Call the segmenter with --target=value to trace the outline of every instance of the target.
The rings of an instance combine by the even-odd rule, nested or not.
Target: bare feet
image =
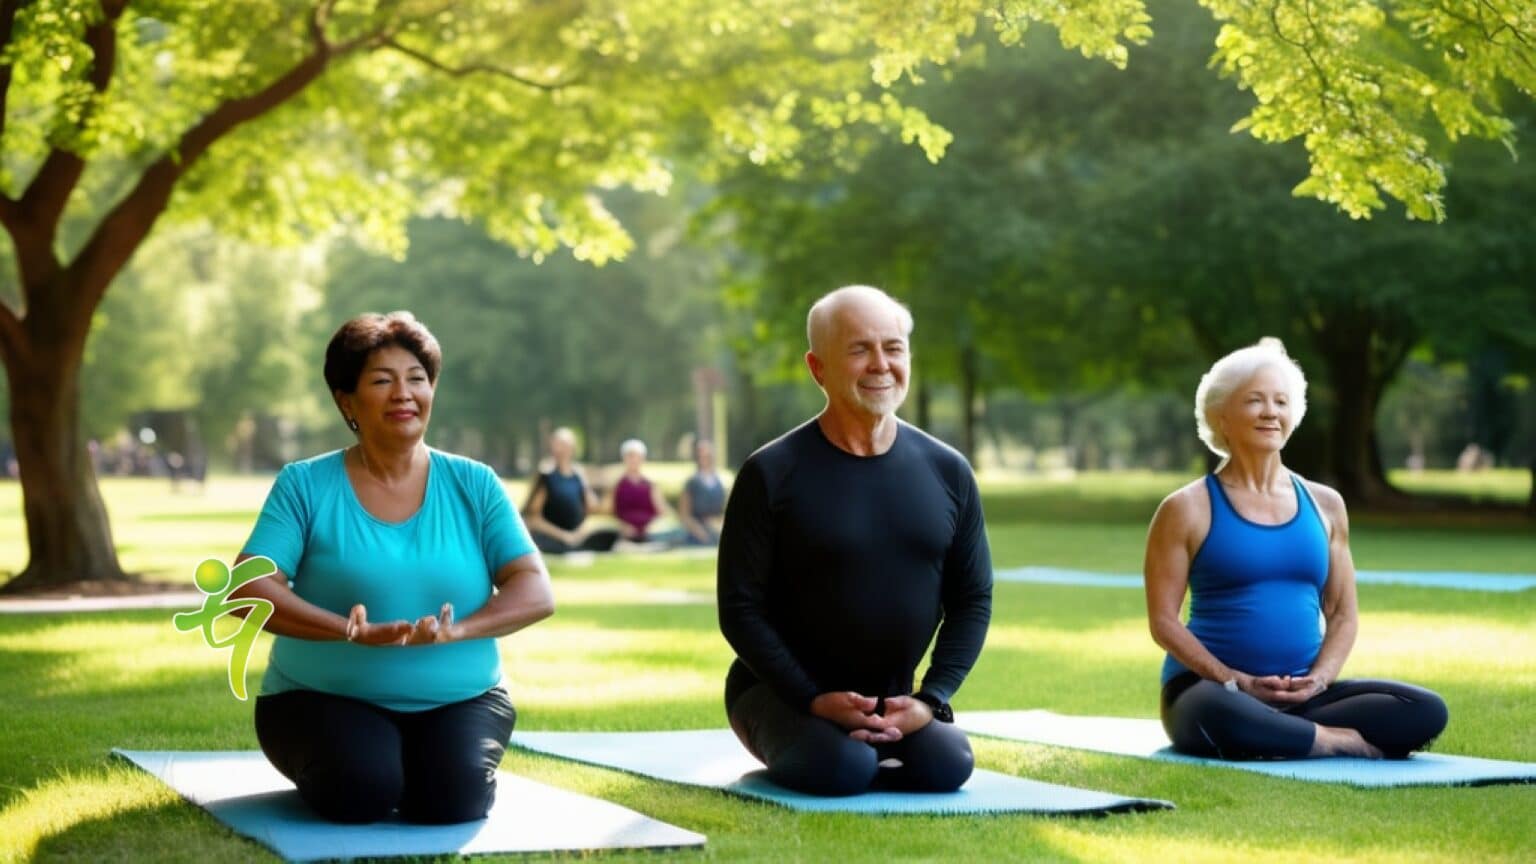
[[[1381,759],[1384,755],[1381,750],[1372,745],[1363,738],[1357,730],[1341,727],[1329,727],[1317,723],[1314,743],[1308,756],[1350,756],[1374,759]]]

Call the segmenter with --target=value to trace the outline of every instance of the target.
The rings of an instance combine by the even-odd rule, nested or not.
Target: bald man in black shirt
[[[880,787],[938,792],[958,789],[972,773],[973,759],[966,736],[953,726],[948,703],[981,651],[991,615],[991,566],[978,492],[970,467],[956,451],[894,416],[908,388],[910,312],[877,289],[855,286],[832,292],[811,308],[807,365],[828,398],[823,413],[757,451],[743,464],[727,507],[719,554],[718,593],[721,630],[738,655],[726,678],[726,705],[732,728],[778,784],[813,794],[846,795]],[[920,686],[914,690],[915,670],[937,629],[931,661]]]

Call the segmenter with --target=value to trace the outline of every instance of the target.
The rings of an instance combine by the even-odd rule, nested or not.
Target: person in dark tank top
[[[597,510],[599,502],[580,467],[574,463],[576,440],[574,432],[566,427],[559,427],[551,433],[548,444],[551,467],[536,478],[523,509],[523,517],[538,548],[546,554],[558,554],[576,551],[609,551],[620,535],[616,529],[592,529],[587,524],[588,513]]]
[[[1340,678],[1360,626],[1344,499],[1333,489],[1294,474],[1283,465],[1280,452],[1305,413],[1306,378],[1278,340],[1268,338],[1221,358],[1201,380],[1196,396],[1197,429],[1202,440],[1222,461],[1215,471],[1167,496],[1152,519],[1145,559],[1146,604],[1153,638],[1167,651],[1162,674],[1161,717],[1175,749],[1189,754],[1227,759],[1280,759],[1333,756],[1402,758],[1427,746],[1447,725],[1448,711],[1440,696],[1424,688],[1393,681]],[[1179,619],[1186,591],[1190,599],[1189,619]]]

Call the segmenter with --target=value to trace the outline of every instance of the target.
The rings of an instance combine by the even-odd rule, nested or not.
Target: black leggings
[[[463,822],[484,818],[494,799],[496,773],[515,723],[515,712],[505,690],[497,686],[476,698],[421,712],[399,712],[350,698],[301,689],[258,697],[255,708],[255,729],[264,754],[280,772],[294,782],[303,800],[325,820],[363,824],[388,818],[395,809],[405,821],[436,824]]]
[[[1315,724],[1354,729],[1389,758],[1405,758],[1410,752],[1424,748],[1444,730],[1449,716],[1445,704],[1436,693],[1413,685],[1383,680],[1341,680],[1308,701],[1279,710],[1246,693],[1229,691],[1221,684],[1186,671],[1167,682],[1162,689],[1161,718],[1175,750],[1188,754],[1234,760],[1303,758],[1309,755],[1315,739]]]
[[[591,532],[579,545],[572,545],[540,531],[531,531],[530,535],[539,551],[545,554],[561,554],[578,551],[608,552],[612,550],[620,535],[616,529],[602,529]]]
[[[763,684],[756,684],[740,695],[729,712],[730,725],[747,750],[766,765],[769,779],[788,788],[814,795],[847,796],[877,788],[910,791],[948,792],[958,789],[971,775],[975,761],[966,735],[952,724],[935,721],[915,733],[891,744],[871,745],[851,738],[847,731],[826,720],[790,707]],[[887,759],[901,760],[901,767],[881,768],[878,763]]]

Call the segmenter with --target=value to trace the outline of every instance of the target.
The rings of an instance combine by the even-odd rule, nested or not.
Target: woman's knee
[[[1405,757],[1413,751],[1424,749],[1442,733],[1448,724],[1449,716],[1448,708],[1441,696],[1428,689],[1411,685],[1399,685],[1403,691],[1396,694],[1401,702],[1396,723],[1402,731],[1400,737],[1384,749],[1388,756]]]
[[[388,818],[401,801],[404,777],[396,760],[336,760],[311,765],[297,778],[296,785],[302,799],[321,816],[330,821],[348,823],[368,823]]]
[[[1314,726],[1311,722],[1282,714],[1264,705],[1249,695],[1227,691],[1223,686],[1210,681],[1203,681],[1190,688],[1171,705],[1164,718],[1164,724],[1175,750],[1190,755],[1234,760],[1305,757],[1311,748]]]
[[[494,801],[496,786],[495,771],[464,766],[459,769],[438,771],[412,784],[401,807],[402,818],[414,822],[433,824],[447,824],[479,820],[485,817]]]

